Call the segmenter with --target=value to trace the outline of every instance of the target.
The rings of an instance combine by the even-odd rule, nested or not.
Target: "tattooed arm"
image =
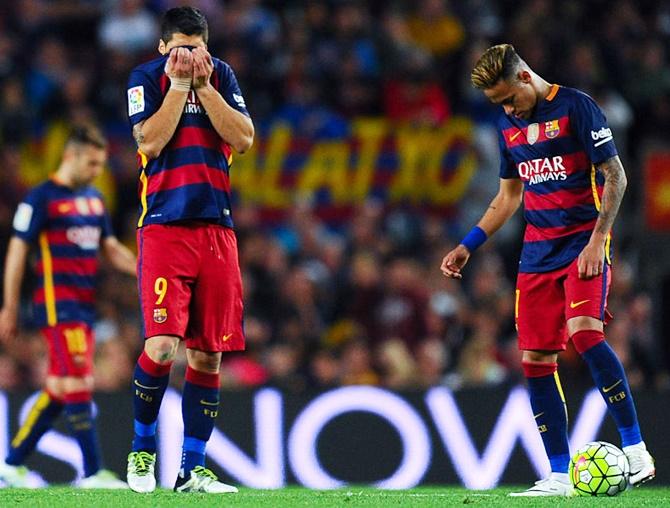
[[[600,210],[594,230],[588,243],[579,256],[578,263],[579,277],[587,279],[597,276],[603,271],[605,255],[605,245],[621,203],[627,184],[627,180],[623,166],[617,155],[597,165],[597,169],[605,175],[605,181]]]
[[[523,184],[521,180],[516,178],[502,179],[501,177],[499,191],[477,225],[480,228],[490,237],[507,222],[521,205],[523,197]],[[462,278],[460,271],[467,262],[471,253],[463,244],[460,244],[447,254],[443,259],[441,267],[442,273],[449,278]]]

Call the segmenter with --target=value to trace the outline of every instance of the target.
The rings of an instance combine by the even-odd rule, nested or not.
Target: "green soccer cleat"
[[[131,452],[128,457],[127,474],[127,482],[131,490],[140,493],[148,493],[153,492],[156,488],[156,481],[154,472],[156,459],[156,454],[143,451]]]
[[[190,479],[183,478],[183,472],[181,470],[174,488],[175,492],[195,492],[219,494],[228,493],[237,493],[238,489],[236,487],[220,482],[215,474],[210,470],[202,466],[196,466],[190,473]]]
[[[28,479],[28,469],[24,466],[16,466],[8,464],[3,461],[0,464],[0,480],[4,485],[5,487],[12,488],[29,488]]]
[[[78,487],[84,489],[127,489],[128,485],[117,477],[114,473],[108,470],[102,469],[96,473],[88,477],[84,478],[78,483]]]

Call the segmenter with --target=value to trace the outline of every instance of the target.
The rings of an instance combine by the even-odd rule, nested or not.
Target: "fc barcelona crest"
[[[530,145],[534,144],[538,139],[539,137],[539,124],[537,123],[533,123],[529,125],[528,124],[527,133],[527,140]]]
[[[553,120],[545,122],[545,134],[548,139],[552,139],[559,135],[560,130],[559,121],[557,120]]]
[[[155,308],[153,312],[153,318],[156,323],[164,323],[167,319],[167,309],[165,308]]]

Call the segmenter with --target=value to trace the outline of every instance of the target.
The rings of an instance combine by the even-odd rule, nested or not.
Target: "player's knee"
[[[66,396],[71,393],[92,393],[94,388],[94,381],[92,376],[68,376],[63,378],[62,379],[63,396]]]
[[[580,330],[571,335],[571,339],[576,350],[580,355],[589,350],[593,347],[605,340],[604,332],[601,330]]]
[[[212,373],[214,374],[219,372],[221,361],[221,353],[217,352],[207,352],[188,349],[187,352],[187,356],[188,364],[191,368],[201,372]]]
[[[578,332],[586,330],[603,332],[603,322],[596,318],[588,316],[579,316],[568,319],[567,326],[568,336],[573,337]]]
[[[180,338],[172,336],[156,336],[146,339],[144,350],[151,360],[159,364],[165,364],[172,363],[175,359]]]
[[[46,378],[45,385],[46,390],[52,398],[57,399],[62,399],[64,394],[64,390],[62,378],[56,376],[50,375]]]
[[[522,356],[522,363],[546,363],[548,364],[557,362],[558,357],[557,353],[550,351],[546,351],[524,350]]]

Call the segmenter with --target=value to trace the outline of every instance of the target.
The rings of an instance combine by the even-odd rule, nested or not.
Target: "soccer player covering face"
[[[442,261],[441,270],[446,277],[459,279],[470,255],[509,219],[523,201],[526,228],[517,281],[515,315],[523,366],[535,420],[551,465],[551,475],[527,490],[513,495],[532,496],[564,496],[573,493],[567,473],[570,456],[568,444],[566,407],[557,371],[557,358],[569,339],[587,364],[621,435],[622,445],[631,466],[630,484],[637,485],[654,478],[654,463],[643,442],[630,389],[620,361],[605,340],[603,324],[607,316],[606,302],[611,279],[610,258],[610,232],[626,187],[626,177],[604,115],[594,101],[581,91],[548,83],[530,69],[509,44],[490,47],[480,58],[471,74],[471,81],[495,104],[500,104],[504,111],[498,124],[501,159],[499,192],[478,224]]]
[[[252,145],[254,129],[232,69],[224,62],[211,56],[207,50],[208,29],[206,20],[200,11],[190,6],[169,9],[164,16],[158,50],[161,56],[134,69],[130,75],[127,93],[129,116],[138,149],[141,206],[138,227],[138,280],[145,338],[144,350],[138,360],[133,379],[135,434],[128,460],[128,484],[136,492],[150,492],[155,489],[156,421],[179,341],[185,341],[187,364],[182,400],[184,432],[181,466],[174,488],[178,492],[226,493],[238,490],[219,481],[205,465],[205,448],[213,429],[219,403],[219,374],[222,352],[243,350],[242,309],[242,287],[231,210],[229,173],[233,150],[242,153]]]
[[[98,268],[98,251],[102,251],[116,269],[135,276],[136,257],[114,237],[101,195],[89,184],[102,172],[106,159],[106,141],[98,130],[90,126],[81,126],[73,129],[66,143],[60,166],[52,178],[33,189],[18,207],[13,222],[14,234],[9,244],[4,275],[4,301],[0,316],[0,339],[5,343],[15,340],[21,285],[29,252],[33,247],[37,256],[36,271],[37,283],[33,299],[34,325],[40,328],[48,346],[49,368],[44,389],[38,396],[27,418],[10,444],[8,455],[0,466],[0,478],[8,487],[27,487],[27,469],[22,464],[59,415],[64,413],[70,430],[82,450],[84,477],[78,485],[85,488],[127,488],[126,484],[101,467],[92,406],[94,338],[91,327],[95,317],[94,300],[95,281]]]

